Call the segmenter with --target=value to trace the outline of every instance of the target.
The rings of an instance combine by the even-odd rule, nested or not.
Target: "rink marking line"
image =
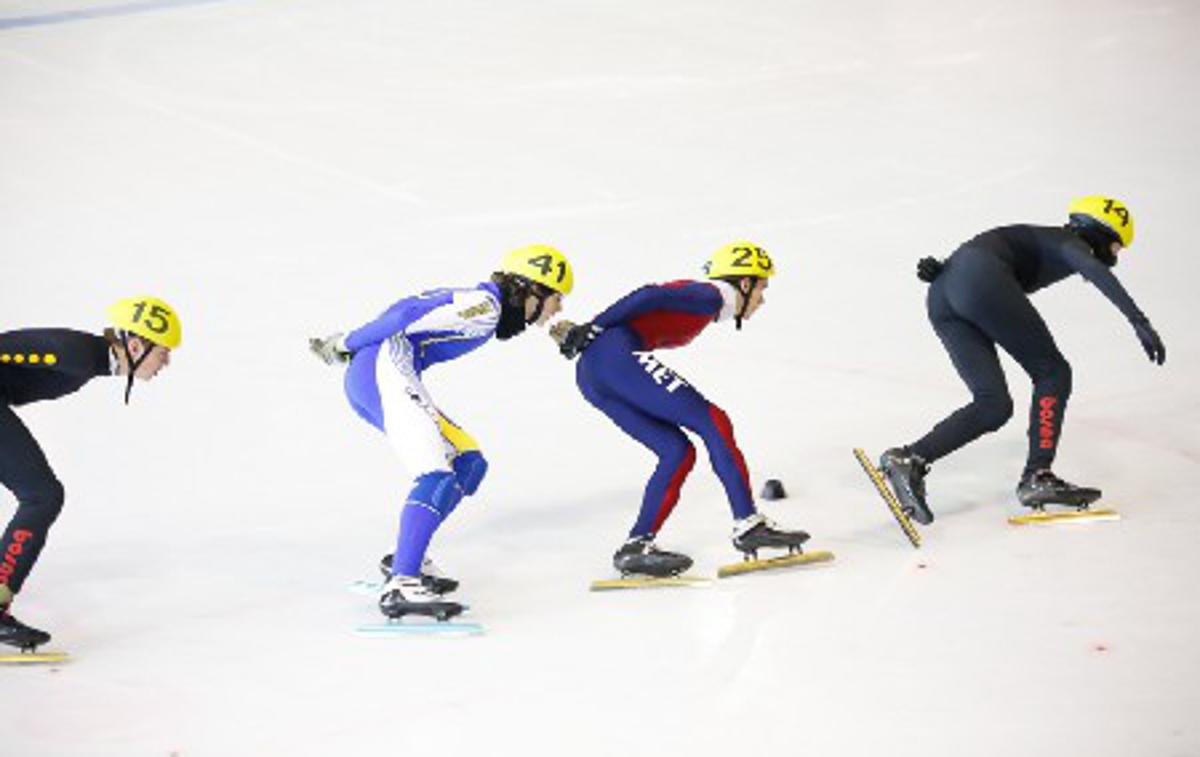
[[[174,8],[232,2],[235,0],[143,0],[112,6],[99,6],[35,15],[0,18],[0,30],[6,29],[61,24],[94,19],[135,15]]]

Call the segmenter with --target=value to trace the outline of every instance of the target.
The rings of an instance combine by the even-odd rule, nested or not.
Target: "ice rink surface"
[[[70,399],[20,409],[67,487],[67,507],[15,610],[76,657],[61,669],[0,669],[0,752],[4,757],[186,755],[789,755],[1190,757],[1200,753],[1199,557],[1200,421],[1196,225],[1200,192],[1200,4],[1179,1],[851,2],[445,2],[262,0],[103,3],[0,0],[0,329],[48,325],[101,329],[105,305],[129,293],[157,293],[182,311],[185,341],[167,371],[122,407],[120,380],[98,380]],[[718,327],[664,359],[732,415],[755,482],[781,477],[792,495],[763,509],[838,555],[833,567],[729,579],[708,589],[590,595],[633,519],[652,459],[578,396],[572,368],[537,331],[426,374],[432,395],[483,444],[492,472],[436,539],[433,551],[489,633],[473,640],[358,639],[351,628],[376,616],[372,601],[345,591],[389,549],[407,481],[386,443],[343,402],[339,374],[306,354],[306,337],[358,326],[405,293],[484,279],[504,251],[535,240],[560,246],[575,262],[578,285],[564,315],[582,320],[641,283],[693,276],[712,249],[742,236],[768,247],[780,267],[764,307],[742,332]],[[1076,277],[1034,297],[1076,373],[1058,473],[1101,488],[1125,517],[1118,523],[1022,531],[1006,525],[1025,448],[1024,416],[936,466],[928,481],[937,519],[919,553],[909,547],[849,453],[913,441],[967,396],[925,318],[916,258],[947,253],[982,229],[1013,222],[1061,224],[1069,198],[1098,192],[1124,197],[1136,215],[1139,237],[1116,271],[1167,343],[1166,366],[1148,364],[1130,327],[1094,288]],[[733,559],[728,506],[703,456],[660,543],[692,554],[702,575]],[[1006,360],[1017,408],[1029,401],[1028,379]]]

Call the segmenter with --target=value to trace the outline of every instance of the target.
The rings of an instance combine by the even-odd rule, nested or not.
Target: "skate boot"
[[[811,536],[802,530],[790,531],[780,529],[776,523],[760,513],[745,518],[736,521],[733,534],[733,545],[749,559],[757,559],[757,551],[762,548],[786,549],[789,554],[802,551],[801,547]]]
[[[459,585],[458,581],[443,575],[431,558],[425,557],[422,564],[420,577],[425,588],[437,595],[449,594],[457,589]],[[392,578],[392,569],[393,555],[389,553],[382,558],[378,566],[385,580]]]
[[[442,600],[439,595],[428,590],[420,577],[400,576],[391,576],[380,591],[379,604],[380,609],[388,618],[397,619],[409,614],[434,617],[443,622],[461,613],[464,608],[459,603]]]
[[[1061,480],[1049,470],[1041,470],[1026,474],[1020,479],[1016,492],[1021,505],[1040,511],[1048,504],[1055,504],[1087,509],[1090,504],[1100,498],[1102,493],[1098,489],[1077,486]]]
[[[50,634],[41,630],[23,624],[10,614],[7,607],[0,607],[0,644],[4,644],[17,647],[24,651],[34,651],[38,646],[48,643],[51,638]]]
[[[929,465],[920,457],[903,448],[893,448],[884,452],[880,459],[879,468],[886,477],[889,483],[906,514],[914,520],[923,525],[931,524],[934,520],[934,515],[927,505],[924,478],[929,470]]]
[[[662,578],[679,575],[689,569],[693,563],[692,558],[679,553],[661,550],[654,544],[653,536],[629,538],[613,556],[613,565],[624,577],[633,574]]]

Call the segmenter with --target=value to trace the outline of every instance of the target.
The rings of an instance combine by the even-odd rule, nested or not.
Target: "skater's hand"
[[[1141,319],[1132,323],[1136,334],[1148,356],[1151,361],[1161,365],[1165,362],[1165,347],[1160,337],[1147,319]]]
[[[309,343],[310,351],[329,366],[337,363],[345,363],[349,361],[351,354],[345,345],[344,335],[339,332],[323,338],[310,338]]]
[[[591,323],[577,325],[571,324],[558,338],[560,353],[568,359],[573,359],[585,350],[602,331],[602,328]]]
[[[917,266],[917,277],[921,280],[928,283],[933,282],[942,271],[944,267],[944,262],[932,257],[926,257],[919,260]]]

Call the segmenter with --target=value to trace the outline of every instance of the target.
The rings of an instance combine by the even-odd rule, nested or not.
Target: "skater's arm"
[[[1105,264],[1094,257],[1083,243],[1072,243],[1063,246],[1064,257],[1073,269],[1099,289],[1113,305],[1117,307],[1129,321],[1150,360],[1160,365],[1165,362],[1165,345],[1145,314],[1141,311],[1117,278]]]
[[[500,313],[499,301],[490,293],[481,289],[472,290],[455,290],[448,301],[424,313],[407,324],[404,331],[410,335],[423,333],[454,334],[467,338],[489,335],[496,330]]]
[[[1117,278],[1105,264],[1092,255],[1084,243],[1072,241],[1062,246],[1061,253],[1070,267],[1091,283],[1133,324],[1148,320]]]
[[[397,302],[376,319],[351,332],[345,338],[345,347],[352,353],[356,352],[368,346],[382,342],[395,334],[405,331],[410,324],[449,300],[448,292],[432,296],[409,297]]]
[[[630,321],[649,312],[660,311],[670,311],[717,316],[720,312],[725,301],[715,285],[701,282],[683,282],[675,284],[648,285],[636,290],[615,303],[592,320],[595,325],[605,328]]]
[[[0,364],[44,371],[52,371],[81,378],[111,375],[110,349],[107,341],[102,336],[66,329],[27,329],[0,334]]]

